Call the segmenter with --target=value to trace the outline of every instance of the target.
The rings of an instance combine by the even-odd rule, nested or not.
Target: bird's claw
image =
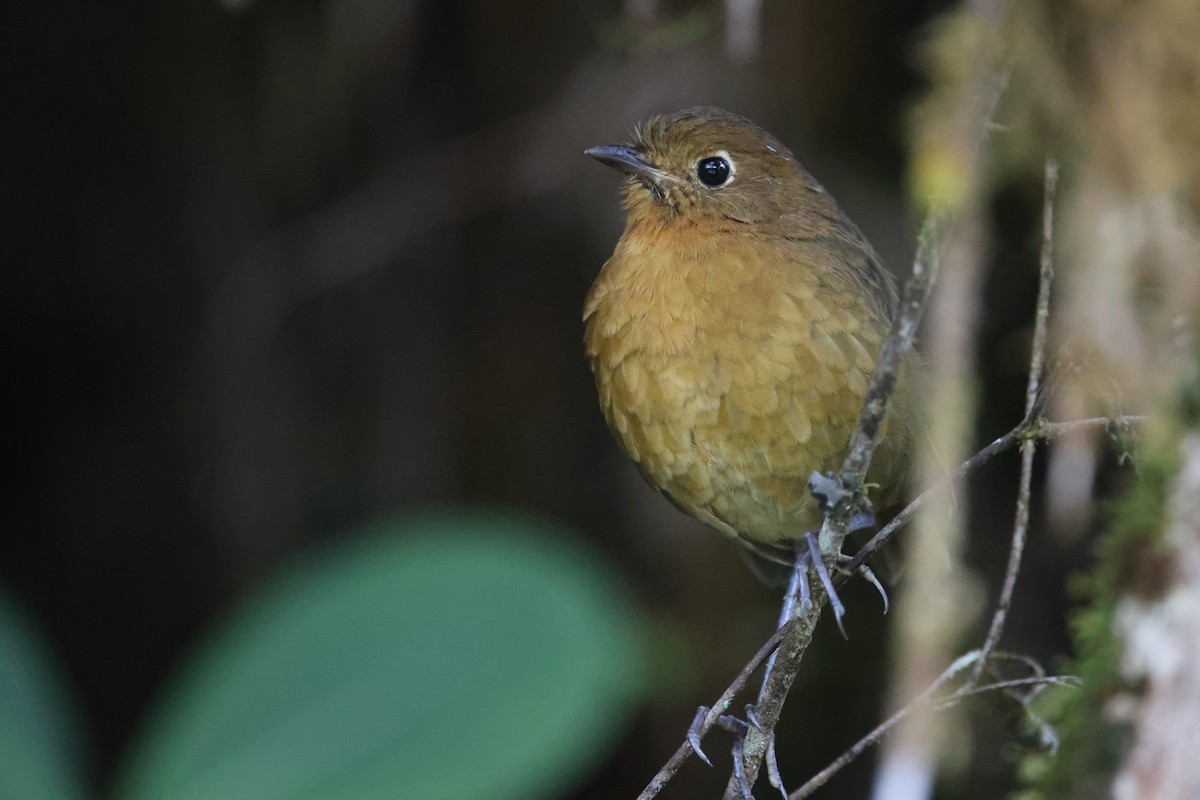
[[[775,737],[773,731],[768,738],[767,747],[765,755],[765,761],[767,769],[767,774],[770,785],[777,789],[785,800],[788,800],[788,793],[779,770],[775,745]]]
[[[703,762],[712,767],[712,763],[701,747],[700,740],[700,734],[701,728],[710,710],[708,706],[700,706],[687,732],[686,741],[693,751]]]
[[[873,586],[880,596],[883,604],[883,613],[887,614],[890,608],[889,596],[879,579],[870,567],[865,564],[860,564],[856,570],[857,574]],[[854,559],[850,556],[844,554],[838,559],[842,562],[849,562]]]

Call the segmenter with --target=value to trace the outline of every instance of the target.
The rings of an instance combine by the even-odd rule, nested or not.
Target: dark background
[[[904,201],[905,112],[924,90],[915,52],[943,2],[764,2],[758,57],[736,64],[725,53],[720,3],[663,2],[649,20],[614,2],[412,1],[75,3],[48,1],[0,11],[4,84],[0,181],[7,287],[0,295],[0,335],[4,344],[3,487],[0,579],[42,625],[83,708],[95,785],[105,787],[147,706],[198,633],[247,590],[297,554],[383,513],[460,504],[504,505],[559,521],[594,543],[622,570],[657,633],[655,695],[609,763],[575,797],[632,797],[677,745],[697,703],[713,699],[772,630],[777,598],[748,575],[729,545],[680,515],[643,485],[605,431],[580,347],[582,298],[621,230],[617,176],[581,155],[587,145],[618,142],[643,115],[714,103],[751,117],[781,138],[840,201],[897,272],[906,273],[916,220]],[[784,774],[798,779],[822,765],[878,721],[890,649],[876,597],[862,585],[847,590],[849,643],[824,626],[780,728]],[[1005,180],[993,208],[997,229],[981,337],[980,441],[1005,431],[1019,418],[1035,279],[1037,175]],[[1063,576],[1078,560],[1034,533],[1008,644],[1050,660],[1063,650]],[[972,557],[990,586],[997,583],[1012,515],[1015,457],[1008,455],[972,485]],[[977,705],[970,773],[948,782],[966,797],[1000,797],[1008,779],[1006,718]],[[714,796],[727,773],[691,762],[666,796]],[[865,797],[869,759],[830,786],[830,796]],[[708,749],[727,763],[719,738]]]

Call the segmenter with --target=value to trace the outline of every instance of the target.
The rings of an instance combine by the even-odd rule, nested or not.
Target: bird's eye
[[[696,172],[701,183],[711,188],[715,188],[725,185],[729,180],[732,173],[731,163],[725,157],[714,155],[702,159],[697,163]]]

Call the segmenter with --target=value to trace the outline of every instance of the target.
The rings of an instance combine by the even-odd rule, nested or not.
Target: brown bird
[[[587,296],[584,312],[585,346],[607,423],[648,482],[679,508],[732,539],[766,562],[791,565],[797,554],[795,543],[820,525],[820,510],[807,485],[811,473],[838,469],[846,452],[880,348],[898,301],[894,281],[871,246],[823,188],[778,140],[745,119],[717,108],[696,108],[650,119],[637,126],[629,144],[589,148],[585,153],[627,174],[624,198],[626,228]],[[913,425],[908,367],[903,371],[883,440],[875,454],[868,481],[880,487],[872,498],[880,508],[899,500]],[[774,582],[788,571],[758,569],[759,576]]]

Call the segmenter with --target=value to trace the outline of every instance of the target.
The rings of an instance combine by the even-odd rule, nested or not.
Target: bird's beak
[[[662,171],[653,166],[635,149],[626,145],[605,145],[592,147],[585,150],[584,154],[592,157],[606,165],[628,174],[646,181],[651,182],[662,176]]]

